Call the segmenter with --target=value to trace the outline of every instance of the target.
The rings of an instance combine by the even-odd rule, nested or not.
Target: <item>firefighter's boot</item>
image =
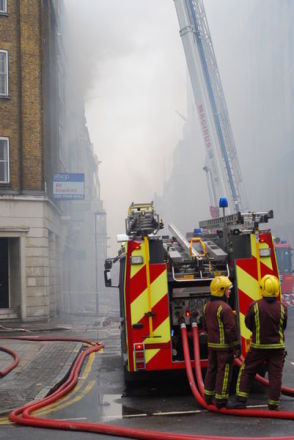
[[[219,409],[226,407],[227,403],[227,400],[225,400],[215,399],[215,406]]]
[[[211,405],[213,402],[213,396],[211,395],[207,395],[205,394],[204,396],[206,404],[209,405]]]
[[[235,397],[228,401],[226,408],[227,407],[229,409],[242,409],[246,408],[246,400],[243,400],[237,397]]]
[[[275,410],[275,411],[279,410],[279,405],[277,402],[276,404],[272,403],[268,403],[268,409],[271,410]]]

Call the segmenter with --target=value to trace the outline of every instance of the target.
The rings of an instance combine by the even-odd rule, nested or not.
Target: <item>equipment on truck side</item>
[[[159,231],[163,226],[154,210],[153,203],[148,204],[131,204],[126,222],[126,234],[120,237],[121,247],[117,257],[105,261],[105,278],[107,286],[111,286],[111,267],[113,262],[118,261],[120,265],[119,286],[121,330],[121,344],[125,370],[132,376],[140,372],[149,372],[161,370],[177,370],[185,368],[180,326],[184,322],[189,328],[190,348],[192,347],[191,324],[197,322],[199,329],[199,342],[202,368],[207,366],[207,338],[202,326],[203,308],[210,295],[209,285],[216,275],[228,276],[234,285],[229,303],[236,312],[236,320],[239,331],[243,355],[247,353],[250,343],[250,333],[244,323],[244,317],[251,302],[261,297],[260,280],[266,274],[278,275],[274,246],[270,229],[261,230],[261,225],[273,217],[273,212],[259,212],[238,213],[200,222],[197,236],[186,239],[173,225],[168,226],[169,231]]]

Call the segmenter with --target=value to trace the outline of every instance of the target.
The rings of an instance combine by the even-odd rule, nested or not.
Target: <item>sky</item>
[[[85,101],[86,115],[90,138],[100,162],[99,173],[102,200],[106,209],[111,250],[115,249],[116,234],[124,232],[124,222],[130,202],[148,202],[154,199],[155,192],[160,195],[172,169],[174,151],[183,134],[184,119],[187,114],[187,71],[176,12],[173,0],[85,0],[81,3],[77,0],[65,0],[66,7],[73,29],[72,43],[77,61],[76,73]],[[256,49],[250,30],[254,25],[259,29],[258,23],[253,23],[258,0],[204,0],[204,4],[230,115],[241,166],[251,200],[257,196],[256,183],[259,176],[248,179],[248,171],[261,161],[274,137],[274,133],[267,130],[269,118],[265,118],[265,126],[261,128],[261,123],[250,107],[253,101],[249,95],[255,75],[248,60],[261,58],[257,47],[262,48],[262,42],[256,41]],[[199,149],[198,161],[195,165],[195,182],[202,190],[199,195],[200,205],[206,207],[208,195],[203,170],[205,149],[201,142],[194,147]],[[274,92],[272,98],[266,95],[268,108],[275,108]],[[268,136],[262,143],[255,130],[267,132]],[[278,148],[270,155],[273,162],[278,155]],[[267,0],[259,0],[259,5],[267,8]],[[280,0],[270,0],[270,4],[277,4]],[[199,215],[207,215],[203,208]],[[257,74],[261,76],[262,64]]]

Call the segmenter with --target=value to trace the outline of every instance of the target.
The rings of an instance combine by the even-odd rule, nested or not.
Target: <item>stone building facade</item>
[[[81,201],[81,209],[84,213],[84,220],[80,222],[80,229],[86,230],[94,242],[94,214],[98,209],[105,214],[99,196],[99,189],[94,186],[87,194],[87,182],[96,180],[98,185],[98,166],[87,169],[87,163],[98,164],[89,140],[86,146],[81,142],[75,142],[75,148],[79,153],[68,161],[66,152],[70,147],[65,135],[67,101],[64,80],[65,67],[61,29],[63,2],[59,0],[1,0],[0,5],[0,212],[0,319],[11,319],[32,320],[49,318],[65,308],[64,292],[70,291],[70,280],[75,260],[80,259],[80,269],[88,266],[83,248],[77,249],[78,240],[70,234],[76,224],[71,214],[75,209],[74,202],[54,200],[53,187],[53,177],[55,173],[84,173],[86,182],[85,201]],[[95,283],[97,264],[94,248],[90,260],[96,262],[87,278],[94,280],[95,297],[97,290]],[[74,256],[66,271],[64,258],[70,246]],[[87,135],[87,129],[81,116],[80,133],[75,133],[77,138]],[[96,202],[91,206],[85,202],[89,198]],[[79,111],[83,117],[83,105],[79,102]],[[88,216],[91,220],[91,227],[85,223]],[[80,156],[86,158],[80,163]]]

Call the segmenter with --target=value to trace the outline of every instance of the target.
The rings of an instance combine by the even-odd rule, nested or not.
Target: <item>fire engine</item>
[[[207,367],[207,343],[206,334],[202,328],[203,308],[210,295],[209,286],[212,279],[217,275],[226,275],[232,280],[234,289],[230,299],[230,304],[235,311],[242,349],[242,354],[246,356],[250,343],[250,333],[244,324],[245,315],[251,302],[261,297],[259,283],[260,279],[267,273],[278,276],[278,272],[274,246],[271,231],[263,227],[273,216],[273,212],[250,212],[225,215],[226,199],[220,199],[224,214],[220,217],[199,222],[199,228],[192,237],[186,238],[172,224],[165,228],[154,208],[153,203],[131,203],[126,221],[126,233],[118,237],[121,246],[117,256],[105,260],[105,286],[112,286],[111,269],[114,262],[119,262],[120,269],[119,278],[120,315],[121,325],[121,346],[125,370],[130,377],[143,372],[184,369],[185,366],[180,327],[183,322],[187,325],[190,342],[191,357],[193,358],[192,341],[192,323],[197,323],[199,330],[199,338],[201,367]]]
[[[275,251],[276,253],[281,283],[281,289],[285,299],[288,304],[292,306],[294,305],[294,301],[292,297],[293,293],[293,289],[294,281],[292,265],[292,250],[291,246],[288,242],[284,240],[280,240],[277,236],[274,240]]]

